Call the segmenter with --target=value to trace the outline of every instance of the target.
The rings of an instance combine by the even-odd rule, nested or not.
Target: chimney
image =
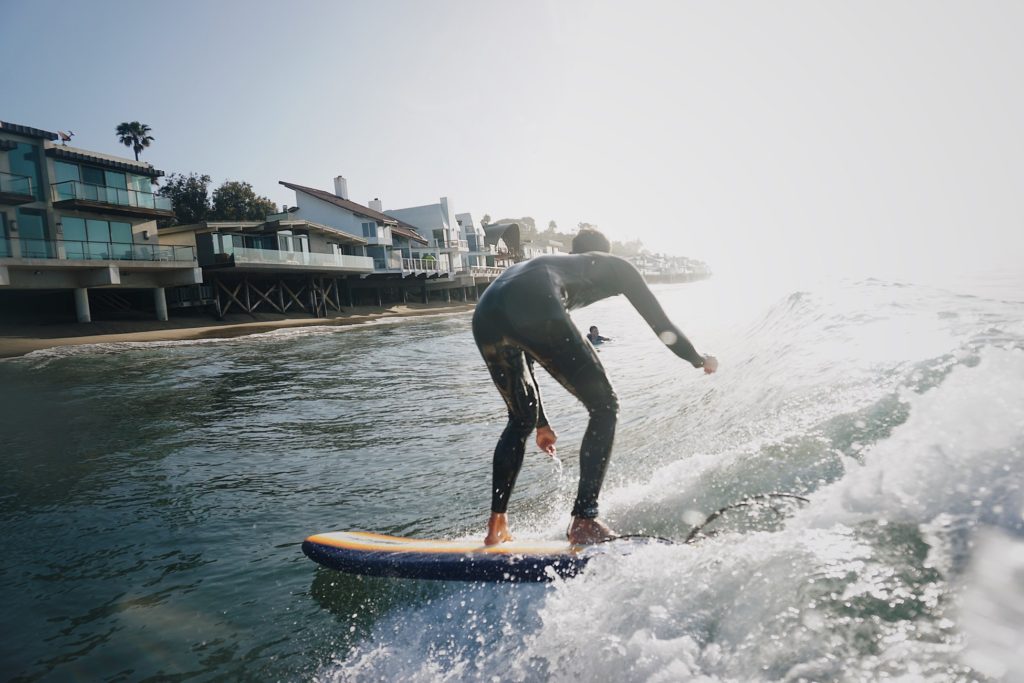
[[[344,177],[340,175],[334,178],[335,195],[343,199],[349,200],[347,181]]]
[[[368,205],[369,208],[378,212],[383,212],[381,199],[375,198],[369,202]]]

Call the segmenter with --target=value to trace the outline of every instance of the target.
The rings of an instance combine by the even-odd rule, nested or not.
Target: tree
[[[180,174],[172,174],[166,178],[163,185],[158,191],[158,195],[170,198],[175,216],[173,221],[167,225],[196,223],[208,219],[211,209],[208,193],[208,186],[211,180],[210,175],[191,173],[187,176]]]
[[[267,215],[279,212],[276,203],[265,197],[257,196],[251,184],[247,182],[237,181],[226,181],[213,192],[211,220],[264,220]]]
[[[486,226],[490,224],[491,220],[491,218],[489,214],[484,214],[484,215],[481,219],[480,224],[481,222],[481,226]]]
[[[151,129],[148,125],[135,121],[131,122],[123,122],[117,126],[116,133],[121,143],[133,149],[135,156],[135,160],[138,161],[140,152],[144,149],[149,147],[151,142],[156,139],[150,135]]]
[[[548,226],[548,231],[553,232],[557,231],[557,225],[556,221],[552,219],[552,220],[549,221]]]

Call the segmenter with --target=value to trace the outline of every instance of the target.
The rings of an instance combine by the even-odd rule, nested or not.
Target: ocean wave
[[[647,480],[613,488],[604,498],[607,511],[621,525],[682,537],[690,526],[721,503],[768,489],[801,490],[812,502],[773,530],[724,533],[693,546],[652,546],[594,561],[583,575],[541,590],[456,588],[433,604],[411,607],[377,624],[374,635],[320,675],[326,680],[375,680],[397,677],[412,681],[481,679],[522,680],[856,680],[895,677],[957,681],[1016,670],[1004,637],[1020,624],[1015,612],[992,625],[990,609],[964,607],[956,600],[961,591],[982,591],[993,560],[973,553],[973,540],[992,527],[1021,538],[1024,476],[1024,354],[1017,339],[996,346],[948,333],[941,343],[898,354],[844,397],[819,382],[810,392],[826,419],[781,419],[779,415],[805,409],[791,400],[801,383],[787,384],[788,394],[765,413],[764,422],[782,425],[774,436],[689,454],[659,467]],[[770,317],[817,315],[803,293]],[[974,651],[965,651],[961,628],[987,633]],[[726,391],[705,408],[713,415],[731,392]],[[554,532],[555,514],[533,532]],[[721,424],[711,419],[709,430],[722,438]],[[671,420],[653,424],[671,431]],[[760,419],[752,404],[747,418]]]

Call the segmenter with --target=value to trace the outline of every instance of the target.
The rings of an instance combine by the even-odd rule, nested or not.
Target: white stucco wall
[[[422,236],[429,240],[434,239],[433,231],[438,229],[445,230],[445,240],[453,240],[460,239],[457,220],[451,205],[447,197],[441,197],[439,203],[420,206],[386,210],[385,213],[401,220],[415,227]]]
[[[355,236],[363,237],[362,222],[374,222],[373,219],[356,215],[347,210],[301,192],[296,191],[296,200],[299,210],[295,213],[295,217],[336,228]]]

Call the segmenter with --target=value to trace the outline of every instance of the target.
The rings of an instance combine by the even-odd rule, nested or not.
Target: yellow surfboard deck
[[[594,553],[595,546],[575,546],[566,541],[516,540],[488,547],[475,540],[418,539],[392,536],[360,531],[338,531],[318,534],[308,537],[303,544],[303,550],[313,560],[324,566],[346,572],[364,575],[446,580],[511,581],[548,581],[577,574]]]

